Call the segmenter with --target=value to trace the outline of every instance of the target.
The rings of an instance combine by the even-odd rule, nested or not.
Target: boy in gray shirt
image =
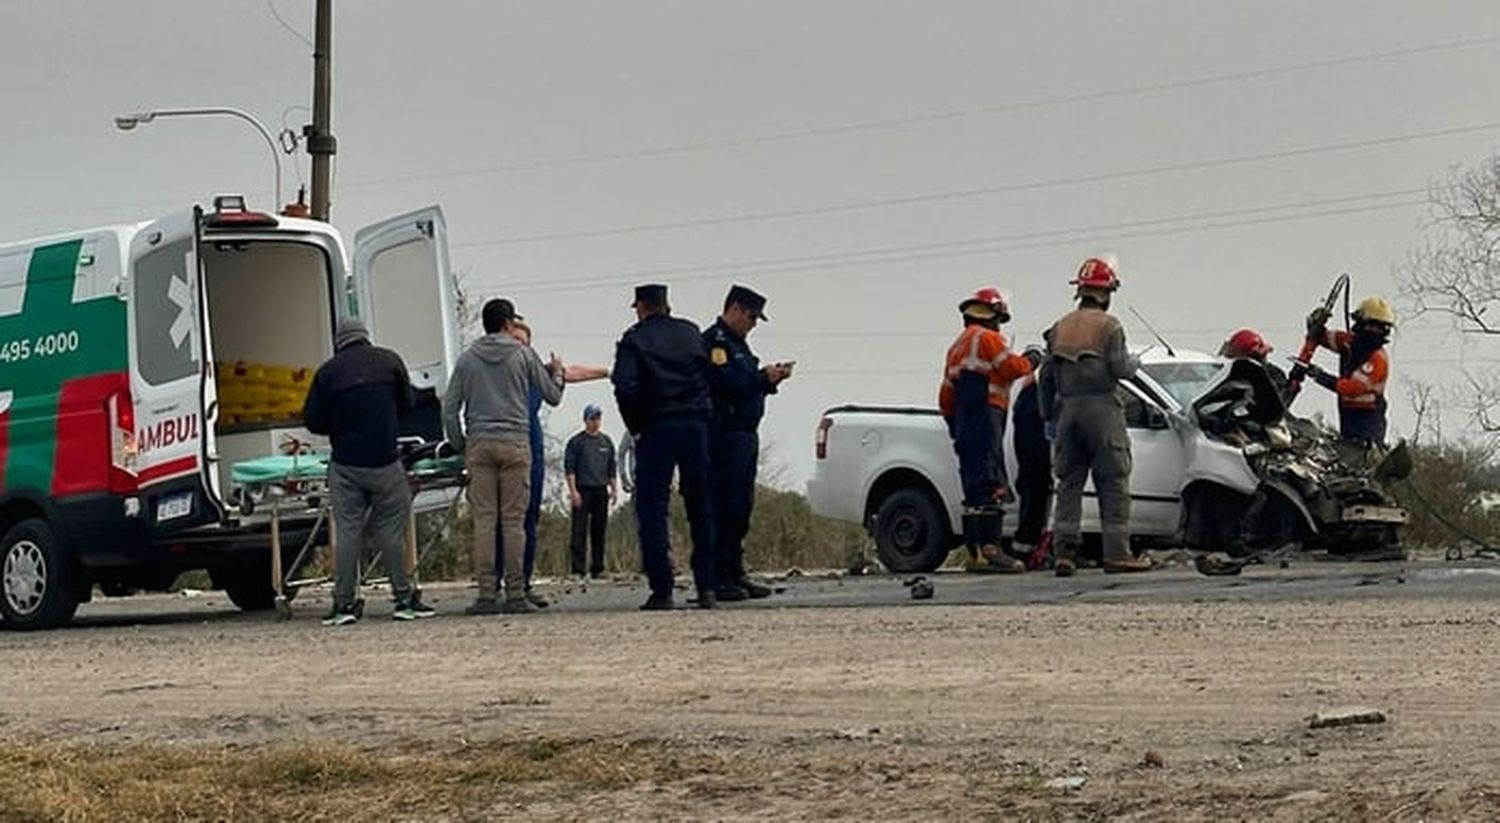
[[[585,430],[574,435],[566,444],[564,465],[571,503],[571,572],[581,577],[586,572],[597,579],[604,573],[606,528],[609,509],[617,499],[618,491],[615,448],[611,438],[601,430],[602,410],[597,404],[589,404],[584,411]],[[585,541],[586,534],[592,546],[592,563],[588,563],[589,555]]]

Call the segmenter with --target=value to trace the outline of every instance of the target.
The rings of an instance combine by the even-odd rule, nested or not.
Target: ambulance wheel
[[[214,586],[223,590],[234,605],[245,611],[264,611],[274,608],[276,601],[276,594],[269,579],[269,570],[258,564],[251,565],[220,567],[209,569],[210,579]]]
[[[64,549],[45,520],[38,518],[28,518],[11,527],[0,542],[0,614],[9,628],[25,630],[52,628],[68,624],[80,603],[70,579],[71,573]]]
[[[893,492],[882,501],[875,514],[874,533],[878,557],[887,570],[893,573],[925,573],[934,571],[943,564],[949,552],[948,531],[943,512],[931,496],[919,488],[907,487]]]

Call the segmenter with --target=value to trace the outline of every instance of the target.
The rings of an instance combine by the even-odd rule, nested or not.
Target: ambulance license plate
[[[187,516],[192,512],[193,493],[190,491],[172,494],[160,500],[157,507],[156,519],[159,523]]]

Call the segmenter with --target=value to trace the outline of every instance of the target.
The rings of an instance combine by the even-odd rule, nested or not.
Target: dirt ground
[[[1479,820],[1500,818],[1500,599],[1500,575],[1489,574],[1459,596],[1447,596],[1438,576],[1421,585],[1366,585],[1368,574],[1314,587],[1304,596],[1242,597],[1184,574],[1120,580],[1093,574],[1067,581],[938,577],[939,598],[915,603],[889,578],[821,584],[793,581],[789,593],[753,607],[657,614],[635,612],[638,584],[596,586],[537,616],[466,618],[457,614],[470,595],[457,585],[430,591],[444,615],[414,625],[391,622],[388,606],[373,602],[364,623],[335,631],[317,625],[324,602],[299,598],[293,622],[234,613],[215,592],[193,600],[155,596],[90,608],[80,627],[47,633],[0,633],[0,737],[11,743],[0,765],[0,817],[8,819],[196,817],[248,819],[272,812],[333,819],[342,797],[383,819],[764,819]],[[273,775],[255,785],[208,777],[209,788],[176,798],[171,783],[190,778],[164,760],[185,755],[196,765],[221,763],[225,773]],[[1313,730],[1306,719],[1316,711],[1351,705],[1377,707],[1388,717],[1382,724]],[[986,604],[984,592],[1008,587],[1012,601]],[[1275,571],[1264,571],[1263,590],[1284,592]],[[1406,570],[1387,569],[1383,580],[1406,583]],[[96,771],[120,763],[124,776]]]

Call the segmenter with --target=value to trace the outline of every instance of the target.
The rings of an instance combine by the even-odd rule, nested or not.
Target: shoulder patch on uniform
[[[727,350],[724,347],[716,346],[710,350],[710,359],[713,364],[717,366],[722,366],[727,364],[729,359]]]

